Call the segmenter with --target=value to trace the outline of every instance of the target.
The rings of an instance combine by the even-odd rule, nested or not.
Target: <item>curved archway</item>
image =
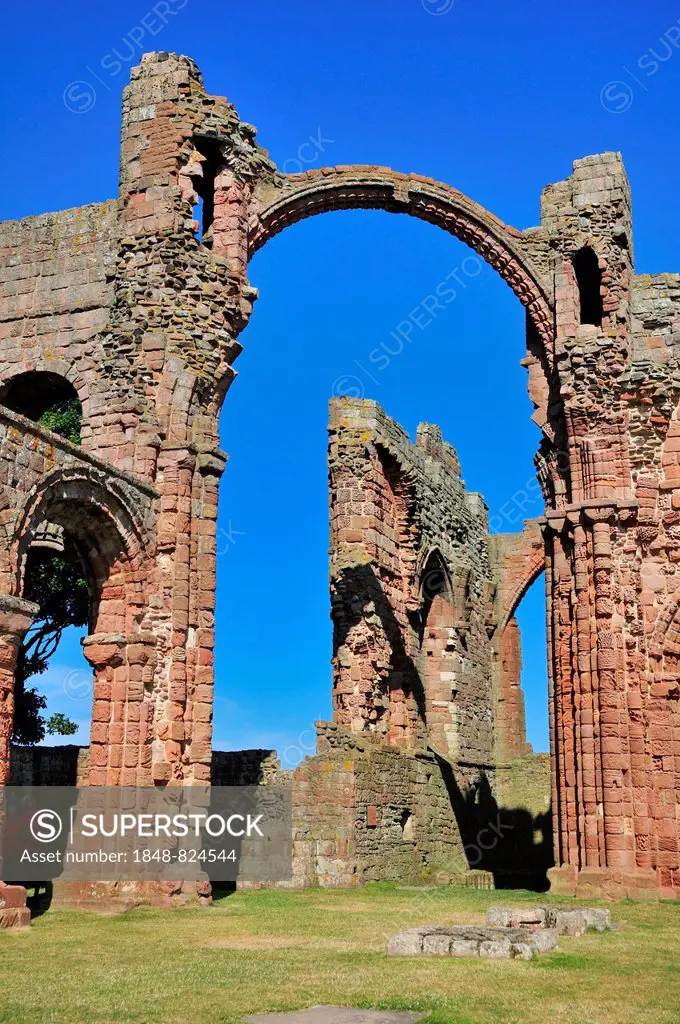
[[[90,721],[90,747],[70,747],[71,758],[57,757],[54,747],[43,748],[34,756],[29,749],[22,754],[23,772],[40,772],[41,759],[55,757],[55,771],[62,784],[107,784],[119,781],[123,748],[128,782],[150,779],[150,757],[142,757],[142,747],[150,745],[152,732],[138,723],[151,720],[152,705],[142,680],[150,681],[156,638],[141,629],[147,606],[146,553],[148,537],[123,488],[90,467],[80,467],[67,471],[57,470],[33,489],[15,527],[11,552],[15,592],[30,596],[40,610],[26,638],[26,658],[21,650],[17,665],[16,688],[21,695],[19,741],[32,745],[43,742],[45,732],[71,735],[77,727],[85,734],[77,741],[82,744]],[[38,711],[47,707],[45,699],[32,684],[32,677],[49,667],[57,671],[49,697],[50,719],[43,719]],[[60,657],[62,633],[66,647],[67,665],[50,659]],[[71,713],[81,716],[77,722],[71,721]],[[30,690],[23,685],[30,678]],[[50,727],[56,718],[60,726]]]
[[[533,625],[538,621],[535,588],[546,568],[545,544],[538,520],[526,521],[523,532],[515,534],[500,534],[495,537],[495,557],[500,583],[495,596],[495,620],[497,624],[493,636],[494,662],[494,699],[496,711],[496,745],[499,758],[506,761],[521,757],[526,753],[525,696],[522,690],[522,676],[526,667],[523,657],[523,638],[535,636]],[[547,692],[546,701],[539,717],[543,734],[547,708]],[[530,616],[528,620],[520,613],[518,622],[518,612],[525,612],[530,606]],[[533,592],[532,600],[525,604],[525,599]],[[544,625],[545,609],[541,630]]]
[[[57,433],[73,443],[80,443],[81,428],[83,411],[79,393],[73,383],[65,376],[52,370],[29,370],[9,377],[0,387],[0,405]]]
[[[549,264],[550,253],[537,238],[531,240],[459,191],[444,183],[416,174],[405,174],[386,167],[351,165],[321,168],[294,175],[278,175],[274,187],[268,184],[256,192],[250,210],[249,257],[288,226],[317,214],[340,210],[367,209],[406,214],[439,227],[467,245],[495,270],[520,300],[527,313],[527,359],[529,396],[535,408],[532,418],[546,436],[536,456],[546,501],[558,507],[569,499],[570,485],[569,458],[565,459],[562,449],[567,449],[567,431],[554,359],[555,315],[552,287],[545,278],[543,268]]]
[[[381,244],[387,238],[392,238],[400,233],[413,240],[409,246],[404,246],[405,251],[408,247],[407,261],[403,263],[405,276],[413,275],[413,270],[409,270],[408,255],[418,251],[415,247],[423,242],[427,243],[428,235],[434,239],[434,247],[443,254],[441,258],[447,271],[453,264],[453,260],[457,259],[459,265],[462,255],[469,260],[482,271],[486,269],[487,277],[486,282],[492,294],[497,293],[503,297],[501,301],[512,307],[517,320],[507,320],[506,323],[512,323],[514,337],[522,334],[523,321],[522,312],[512,292],[504,288],[505,281],[500,273],[497,278],[485,268],[482,260],[464,248],[465,244],[452,230],[453,239],[447,234],[432,229],[442,226],[424,217],[409,217],[410,224],[401,219],[387,217],[387,213],[399,211],[391,209],[383,203],[363,201],[354,203],[346,203],[339,200],[327,207],[320,206],[307,214],[298,216],[296,211],[294,215],[287,216],[290,212],[289,208],[284,217],[274,223],[273,217],[274,203],[288,207],[293,200],[293,195],[284,189],[269,195],[268,199],[263,198],[263,204],[264,218],[267,223],[266,233],[263,231],[258,234],[256,240],[257,225],[253,224],[252,251],[258,250],[255,265],[250,267],[254,283],[260,285],[263,290],[262,304],[258,308],[257,317],[265,315],[265,320],[251,323],[249,330],[255,328],[253,335],[245,346],[244,360],[250,360],[255,358],[255,344],[258,340],[257,330],[261,331],[260,341],[266,340],[267,330],[261,330],[260,322],[267,326],[266,317],[271,315],[269,311],[272,291],[271,282],[267,282],[267,263],[258,261],[269,261],[280,268],[281,253],[284,253],[285,265],[292,267],[291,276],[296,273],[300,279],[300,284],[304,292],[314,289],[314,298],[309,305],[305,304],[305,314],[296,321],[296,339],[291,338],[284,347],[290,357],[291,350],[295,352],[295,359],[307,359],[300,348],[291,349],[291,343],[295,340],[299,343],[299,339],[304,333],[304,328],[300,332],[299,319],[303,319],[310,304],[312,311],[312,317],[316,317],[317,323],[324,323],[319,318],[323,316],[324,312],[318,297],[320,292],[323,298],[323,279],[320,286],[319,280],[314,274],[305,273],[307,257],[314,252],[316,261],[321,264],[318,253],[323,252],[323,246],[325,242],[341,237],[341,246],[344,245],[345,239],[356,238],[356,230],[363,231],[363,224],[367,225],[366,230],[366,236],[373,225],[380,225],[381,233],[371,241],[365,242],[361,252],[370,254],[368,259],[372,261],[380,259]],[[530,370],[530,377],[538,377],[547,374],[552,364],[550,360],[546,355],[534,324],[530,322],[529,328],[534,346],[532,350],[536,353],[535,358],[535,367]],[[526,402],[522,369],[517,365],[518,386],[514,391],[526,405],[522,412],[528,429],[532,431],[530,442],[534,444],[539,443],[531,418],[531,409]],[[410,610],[413,612],[419,604],[418,583],[419,573],[422,566],[416,566],[415,557],[413,562],[409,561],[409,570],[413,566],[418,572],[409,572],[408,600],[411,604]],[[465,604],[465,587],[466,581],[456,576],[452,581],[452,593],[454,601],[455,612],[452,616],[454,621],[463,620],[463,615],[456,614],[459,607]],[[360,323],[361,314],[356,303],[350,307],[347,299],[347,311],[352,314],[352,333],[359,334],[366,331],[367,320]],[[239,455],[236,443],[231,440],[224,442],[224,447],[230,451],[232,460],[229,472],[240,471],[237,462]],[[349,211],[345,217],[329,218],[316,218],[312,221],[311,214],[331,210],[341,210],[345,208]],[[245,555],[245,545],[253,541],[249,540],[244,542],[238,541],[238,552],[230,555],[229,574],[235,575],[238,570],[234,565],[234,559],[241,559],[241,548]],[[358,260],[348,262],[345,257],[342,267],[347,267],[347,275],[356,274]],[[383,398],[383,393],[374,391],[364,378],[366,389],[360,392],[361,396],[368,395]],[[238,519],[228,520],[229,534],[233,526],[237,528],[237,537],[238,530],[247,519],[241,515]],[[466,297],[466,301],[471,308],[479,298],[475,291],[471,288]],[[289,290],[288,294],[292,296],[291,303],[293,310],[293,317],[297,298],[296,283]],[[368,374],[361,368],[366,378],[371,379],[370,372],[373,368],[373,359],[371,353],[368,353],[369,360],[366,364],[369,368]],[[382,710],[382,704],[376,711],[376,721],[372,724],[378,729],[380,725]],[[423,406],[422,413],[432,415],[433,404],[430,396],[430,406]],[[266,242],[280,233],[283,238],[277,238],[273,245],[267,250]],[[461,306],[461,318],[464,322],[465,314],[462,297],[463,288],[459,291]],[[295,259],[296,253],[296,245],[304,251],[304,256],[302,260]],[[440,279],[432,276],[431,280],[425,282],[423,287],[432,289],[434,281]],[[245,382],[248,387],[246,370],[244,365],[239,386]],[[386,323],[387,330],[397,324],[397,317],[405,315],[398,312],[393,322]],[[464,638],[461,630],[461,636],[456,638],[455,643],[461,646]],[[230,430],[226,419],[222,426],[224,434]],[[344,723],[345,708],[341,708],[339,712],[336,708],[336,716],[340,713]],[[487,493],[484,485],[474,481],[480,491]],[[390,357],[395,358],[394,345],[390,345]],[[536,426],[545,430],[545,418],[542,423],[536,422]],[[512,346],[506,346],[508,355],[512,360]],[[368,260],[362,256],[361,263],[362,271]],[[451,667],[442,665],[441,672],[447,673]],[[307,365],[305,362],[305,384],[310,376],[307,372]],[[500,232],[505,230],[499,221],[496,229]],[[337,259],[338,251],[334,247],[332,259]],[[273,328],[276,332],[282,330],[274,321]],[[392,252],[401,254],[399,246],[395,246]],[[227,478],[233,487],[234,477],[228,475]],[[294,229],[289,232],[284,232],[283,228],[290,226]],[[343,290],[343,295],[353,295],[352,291]],[[342,700],[346,699],[343,688],[340,686]],[[437,710],[437,717],[443,720],[444,715]],[[455,441],[458,435],[453,432],[449,435]],[[231,551],[232,545],[230,540],[225,549]],[[518,232],[515,232],[521,245],[523,241]],[[440,745],[442,749],[447,749],[447,745],[443,741]],[[520,350],[517,356],[525,354],[521,351],[523,347],[520,341]],[[282,378],[275,375],[280,387]],[[243,420],[239,418],[238,423],[242,430]],[[374,344],[381,336],[376,332]],[[309,220],[308,224],[296,223],[303,220]],[[444,364],[442,363],[442,377],[445,376]],[[409,301],[402,296],[401,300],[402,304]],[[488,418],[488,402],[484,408]],[[230,506],[238,511],[238,503]],[[234,658],[234,662],[238,665],[238,653]],[[357,351],[356,356],[362,359],[362,353]],[[358,211],[362,208],[368,211],[364,214]],[[263,415],[258,411],[258,423]],[[413,299],[421,298],[419,294],[413,295]],[[533,454],[536,448],[532,447],[528,450]],[[530,464],[527,468],[527,476],[531,471]],[[402,204],[402,212],[409,212]],[[234,416],[233,412],[229,411],[226,416]],[[272,221],[267,220],[272,211]],[[352,215],[352,206],[357,211]],[[293,259],[289,256],[285,254],[293,253]],[[230,398],[230,405],[232,398],[236,398],[235,393]],[[327,271],[325,262],[322,270]],[[496,221],[489,215],[489,221]],[[471,350],[472,346],[466,345],[467,349]],[[333,384],[333,394],[337,393]],[[494,406],[494,408],[505,408],[502,406]],[[451,696],[449,687],[447,697]],[[359,640],[365,640],[362,634]],[[364,240],[364,233],[359,236]],[[404,310],[410,307],[403,305]],[[235,406],[238,410],[238,399]],[[259,249],[265,250],[260,254]],[[428,336],[428,345],[431,340]],[[385,405],[389,412],[390,407]],[[383,378],[378,382],[382,384]],[[367,248],[367,243],[372,248]],[[415,306],[415,301],[410,304]],[[412,349],[415,353],[416,346]],[[234,392],[240,389],[236,387]],[[367,277],[363,274],[362,279]],[[477,312],[478,318],[481,313]],[[445,682],[449,681],[447,676]],[[359,296],[363,297],[360,291]],[[503,284],[499,278],[503,279]],[[416,634],[418,628],[416,624]]]
[[[523,575],[510,592],[503,618],[499,624],[498,629],[499,634],[506,627],[509,621],[513,618],[518,607],[531,587],[535,584],[545,570],[545,553],[542,545],[532,550],[523,567]]]
[[[139,568],[143,543],[143,529],[136,516],[112,481],[105,482],[98,480],[96,472],[89,473],[83,469],[75,469],[69,473],[59,470],[43,481],[40,486],[32,491],[15,526],[11,547],[11,563],[14,575],[15,592],[20,594],[27,553],[34,540],[45,532],[45,524],[51,524],[67,531],[95,566],[99,566],[103,575],[107,567],[121,559],[132,573]],[[133,592],[126,596],[127,615],[144,606],[141,582],[137,581],[133,587],[138,599],[133,601]]]
[[[283,184],[274,190],[270,188],[258,199],[255,221],[249,237],[249,250],[252,254],[283,229],[304,218],[333,210],[360,209],[382,209],[389,212],[406,213],[434,224],[466,243],[496,270],[512,289],[525,307],[547,352],[552,353],[554,336],[553,315],[549,289],[540,272],[522,249],[523,235],[452,187],[420,175],[399,173],[389,168],[357,165],[348,167],[322,168],[283,178]]]

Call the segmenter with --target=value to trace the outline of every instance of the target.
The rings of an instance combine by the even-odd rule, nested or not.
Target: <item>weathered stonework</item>
[[[329,465],[331,513],[331,598],[334,629],[334,721],[356,733],[401,749],[429,744],[453,759],[488,766],[494,763],[493,715],[491,690],[490,606],[494,589],[489,556],[487,508],[479,495],[466,492],[456,452],[442,438],[438,428],[422,423],[414,446],[403,430],[373,402],[339,398],[331,402]]]
[[[293,775],[296,834],[295,884],[349,885],[364,881],[391,879],[464,881],[471,868],[487,872],[488,878],[539,885],[551,860],[534,834],[550,818],[548,801],[534,813],[511,802],[518,788],[510,784],[517,771],[532,780],[526,788],[540,791],[545,771],[533,779],[534,759],[527,756],[523,713],[504,703],[497,687],[502,639],[510,614],[536,573],[537,547],[543,552],[541,532],[532,522],[518,538],[489,538],[486,506],[479,495],[466,491],[457,455],[434,425],[419,426],[415,445],[374,401],[333,399],[328,433],[331,522],[331,599],[334,630],[334,724],[318,723],[318,755],[305,760]],[[507,762],[506,732],[516,735],[520,760]],[[515,571],[513,576],[497,552],[507,550]],[[519,659],[513,681],[519,690]]]
[[[637,276],[634,271],[629,187],[619,154],[607,153],[578,160],[570,177],[544,190],[540,227],[516,231],[448,185],[379,167],[347,166],[285,176],[255,142],[255,132],[225,99],[207,95],[194,62],[169,53],[146,54],[124,95],[119,198],[112,202],[0,224],[0,618],[0,783],[8,781],[15,650],[35,611],[22,597],[27,551],[47,531],[66,530],[90,567],[93,611],[85,651],[96,676],[89,771],[90,783],[176,785],[208,782],[211,774],[217,485],[227,459],[218,447],[218,418],[256,294],[245,277],[250,254],[300,218],[335,209],[378,208],[426,219],[466,242],[498,271],[526,307],[529,392],[543,437],[536,461],[547,508],[539,530],[525,541],[483,540],[483,507],[462,494],[453,452],[429,429],[409,448],[398,428],[373,410],[374,450],[360,447],[353,408],[333,441],[331,468],[338,558],[332,568],[336,652],[334,690],[336,725],[348,743],[369,744],[361,758],[438,758],[456,774],[462,761],[493,766],[524,753],[513,611],[525,585],[545,567],[549,658],[555,886],[568,892],[675,896],[680,886],[678,771],[680,759],[680,276]],[[78,449],[38,426],[32,396],[59,379],[78,394],[83,410],[82,444]],[[450,564],[449,588],[419,592],[429,541]],[[370,511],[354,510],[342,480],[348,459]],[[415,489],[422,510],[413,534],[403,518]],[[339,756],[333,764],[343,802],[354,799]],[[416,651],[414,621],[429,604],[425,641]],[[430,472],[438,476],[433,518],[424,515]],[[346,877],[355,854],[334,852],[336,875]],[[453,570],[470,556],[474,573],[468,587]],[[465,522],[470,540],[455,539],[447,527]],[[391,829],[385,804],[368,804]],[[194,219],[199,197],[204,202],[202,227]],[[351,562],[354,547],[368,558]]]
[[[607,909],[579,906],[564,906],[547,905],[546,906],[505,908],[492,906],[487,912],[487,924],[494,927],[513,928],[524,928],[534,930],[545,928],[554,929],[558,935],[580,936],[590,929],[600,933],[612,929],[610,914]]]
[[[531,960],[537,955],[558,948],[557,932],[549,928],[542,928],[536,931],[514,927],[454,926],[426,925],[394,935],[388,942],[388,956],[424,956],[467,957],[487,959],[516,959]]]

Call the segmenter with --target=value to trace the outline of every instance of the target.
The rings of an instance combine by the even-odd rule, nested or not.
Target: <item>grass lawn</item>
[[[85,913],[52,911],[34,920],[31,931],[0,934],[0,1021],[19,1024],[135,1022],[139,1024],[237,1024],[249,1013],[300,1008],[320,1003],[427,1011],[427,1024],[676,1024],[680,1021],[680,904],[611,904],[612,918],[621,925],[615,932],[560,939],[560,950],[531,962],[386,958],[387,936],[420,923],[478,923],[491,903],[536,902],[535,894],[487,892],[450,888],[421,891],[377,884],[360,890],[255,891],[237,893],[206,909],[163,911],[141,909],[111,918]]]

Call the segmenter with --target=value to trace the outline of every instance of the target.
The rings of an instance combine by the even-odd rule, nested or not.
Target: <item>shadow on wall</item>
[[[381,726],[381,719],[389,716],[391,697],[397,696],[408,704],[412,702],[406,721],[400,728],[416,733],[420,723],[425,722],[425,695],[419,671],[405,646],[403,633],[408,623],[399,624],[383,584],[371,566],[359,564],[343,568],[332,578],[331,597],[335,652],[346,649],[355,664],[367,666],[370,659],[370,678],[380,680],[367,699],[363,714],[368,713],[373,725],[372,732],[379,736],[388,732],[388,728]],[[350,723],[343,718],[343,693],[339,691],[336,714],[344,726]],[[421,621],[416,613],[416,633]],[[395,592],[400,593],[401,581],[398,588],[395,580]],[[350,694],[354,689],[354,683],[350,684]]]
[[[496,888],[522,888],[545,892],[549,887],[546,871],[553,866],[552,817],[550,802],[549,755],[530,754],[509,765],[496,769],[492,781],[485,771],[475,769],[471,782],[465,777],[471,766],[458,766],[430,746],[437,759],[461,836],[470,868],[491,873]],[[424,688],[419,671],[404,644],[403,629],[396,617],[383,584],[370,565],[353,565],[341,570],[334,578],[332,592],[336,652],[344,648],[359,665],[371,661],[371,678],[380,680],[380,688],[369,695],[362,713],[372,713],[374,738],[382,738],[388,730],[380,724],[396,691],[410,709],[412,739],[417,739],[419,730],[424,728]],[[409,617],[411,627],[418,633],[419,613],[413,611]],[[340,691],[338,711],[342,720],[343,705]],[[392,727],[389,739],[395,739]]]
[[[492,873],[496,889],[513,889],[520,888],[541,892],[549,890],[547,872],[554,864],[552,837],[552,812],[550,804],[546,811],[535,814],[525,807],[510,807],[500,805],[494,795],[487,774],[483,771],[478,780],[463,793],[456,780],[452,765],[440,755],[436,755],[458,824],[470,868]]]

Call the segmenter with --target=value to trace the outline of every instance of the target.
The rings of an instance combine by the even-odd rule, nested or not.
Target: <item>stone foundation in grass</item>
[[[397,934],[390,939],[388,945],[388,956],[440,956],[503,959],[517,958],[530,960],[537,954],[547,952],[558,947],[557,933],[554,929],[544,928],[533,930],[520,928],[465,926],[442,926],[426,925]]]
[[[558,935],[580,936],[590,929],[603,933],[611,928],[610,912],[605,909],[586,907],[563,907],[546,905],[548,906],[516,907],[512,908],[490,907],[487,913],[487,924],[491,927],[534,930],[547,928],[554,929]]]

